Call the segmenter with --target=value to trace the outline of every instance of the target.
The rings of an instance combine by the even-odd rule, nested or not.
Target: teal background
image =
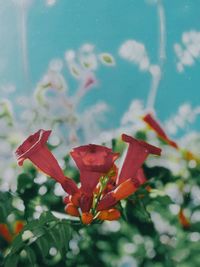
[[[151,80],[150,74],[139,71],[136,66],[120,58],[117,52],[120,46],[126,39],[134,39],[145,44],[147,51],[152,63],[157,63],[158,39],[158,23],[157,8],[155,4],[149,4],[150,1],[134,0],[58,0],[56,5],[48,8],[42,0],[33,0],[28,12],[27,23],[27,39],[29,66],[29,81],[26,80],[22,64],[22,59],[20,26],[21,10],[10,0],[0,0],[0,86],[10,82],[17,85],[17,91],[10,96],[11,100],[22,94],[29,95],[46,70],[51,59],[57,57],[64,58],[64,54],[67,49],[77,49],[85,42],[93,43],[99,51],[111,52],[116,60],[116,67],[112,68],[102,67],[97,71],[97,76],[100,81],[99,87],[86,96],[79,109],[81,109],[100,100],[107,102],[111,107],[107,120],[107,127],[115,127],[119,125],[120,118],[129,105],[132,99],[137,98],[146,101]],[[167,42],[166,52],[167,56],[162,80],[160,84],[155,106],[159,119],[166,119],[174,113],[183,102],[188,102],[195,106],[200,104],[200,71],[199,73],[200,64],[197,60],[195,65],[190,68],[186,67],[184,74],[179,74],[176,69],[176,60],[173,46],[175,42],[180,42],[183,31],[200,30],[200,0],[176,0],[172,1],[164,0],[163,4],[165,9],[166,20]],[[66,71],[66,75],[72,94],[76,87],[76,83]],[[189,128],[200,130],[200,118]]]

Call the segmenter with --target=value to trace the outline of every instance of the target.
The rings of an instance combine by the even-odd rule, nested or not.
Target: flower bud
[[[70,215],[72,216],[79,217],[79,212],[76,206],[73,205],[73,203],[68,203],[65,208],[65,212]]]
[[[90,225],[93,220],[93,215],[92,214],[88,212],[84,212],[83,214],[82,212],[81,220],[82,218],[82,223],[88,225],[89,223]]]
[[[134,193],[137,189],[137,188],[134,183],[131,179],[129,179],[119,185],[114,191],[114,196],[117,201],[121,200],[122,199],[126,198],[130,195]]]
[[[119,211],[116,209],[111,209],[109,210],[104,210],[100,212],[97,218],[101,220],[107,220],[111,221],[119,219],[121,215]]]

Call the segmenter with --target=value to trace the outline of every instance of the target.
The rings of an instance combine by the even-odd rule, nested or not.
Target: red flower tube
[[[29,159],[36,167],[49,176],[53,178],[62,185],[64,189],[67,193],[72,194],[77,193],[78,189],[74,181],[65,176],[57,161],[51,152],[46,145],[48,139],[51,133],[51,131],[46,131],[41,129],[41,130],[30,136],[24,141],[22,145],[19,146],[15,153],[16,153],[17,160],[19,165],[22,166],[24,161],[24,160]]]
[[[139,140],[137,140],[134,138],[125,134],[122,135],[122,140],[130,144],[129,145],[129,146],[126,157],[123,164],[120,174],[117,180],[117,184],[120,184],[126,180],[130,178],[133,179],[136,177],[137,172],[141,167],[148,155],[151,154],[160,155],[161,153],[161,149],[151,145],[143,141]]]
[[[136,176],[137,177],[133,178],[133,180],[138,187],[143,184],[147,181],[146,177],[142,168],[138,169],[138,170],[136,174]]]
[[[160,125],[153,117],[151,114],[148,114],[144,116],[143,119],[148,125],[151,128],[155,131],[158,136],[159,137],[171,146],[177,149],[178,149],[178,145],[172,140],[169,138],[163,129]]]
[[[81,190],[86,194],[91,195],[96,187],[99,180],[102,175],[107,174],[114,164],[114,162],[118,157],[118,153],[113,153],[112,150],[106,147],[98,145],[90,144],[88,145],[82,146],[72,149],[74,150],[70,153],[80,171]]]
[[[132,179],[128,179],[122,183],[113,190],[106,194],[100,201],[97,207],[98,211],[100,211],[105,210],[114,206],[119,201],[126,198],[135,192],[137,189],[138,188],[135,183]]]

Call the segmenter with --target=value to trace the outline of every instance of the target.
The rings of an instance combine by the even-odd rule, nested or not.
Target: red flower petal
[[[8,243],[12,242],[13,238],[13,237],[10,232],[8,226],[5,224],[0,224],[0,234]]]
[[[189,228],[191,226],[190,222],[186,216],[185,215],[183,211],[183,209],[180,209],[178,216],[179,221],[181,225],[185,228]]]
[[[23,161],[36,152],[36,151],[41,149],[41,147],[45,145],[51,133],[51,131],[50,130],[46,131],[41,129],[42,130],[40,130],[32,135],[29,136],[17,149],[15,153],[17,158],[18,163],[21,167],[23,165]]]
[[[14,228],[14,233],[17,234],[21,232],[25,224],[23,221],[16,221]]]
[[[84,212],[81,217],[82,223],[87,225],[92,223],[93,219],[93,215],[92,214],[88,212]]]
[[[91,144],[89,145],[82,146],[72,149],[74,150],[70,153],[80,171],[81,190],[86,194],[91,195],[96,187],[98,183],[101,176],[109,172],[112,167],[113,167],[114,163],[114,161],[118,158],[119,154],[117,153],[113,153],[111,149],[103,146]]]
[[[71,179],[67,177],[66,177],[61,181],[61,185],[65,192],[66,192],[71,195],[73,195],[79,192],[79,190],[75,182]]]
[[[113,153],[111,149],[104,146],[97,145],[93,144],[89,144],[89,145],[82,146],[72,149],[74,150],[70,153],[76,164],[80,171],[81,170],[89,170],[87,171],[106,173],[110,170],[114,162],[117,158],[118,157],[118,153]]]
[[[130,144],[129,145],[129,146],[126,157],[123,164],[120,174],[117,180],[117,184],[119,184],[130,178],[134,179],[136,176],[138,170],[142,165],[149,154],[161,155],[161,149],[151,145],[143,141],[139,140],[137,140],[134,138],[125,134],[122,135],[122,140]]]
[[[114,206],[117,202],[116,198],[114,196],[113,192],[110,192],[106,194],[99,202],[98,207],[97,205],[97,210],[100,211],[105,210]]]
[[[72,194],[78,191],[78,189],[74,181],[66,177],[65,176],[56,159],[46,145],[46,143],[48,139],[51,132],[51,131],[40,130],[34,134],[30,136],[24,141],[22,145],[19,146],[15,153],[16,153],[17,160],[19,165],[23,165],[23,161],[27,159],[29,159],[36,167],[49,176],[53,178],[57,181],[63,186],[64,190],[70,194]]]
[[[139,186],[143,184],[147,181],[146,177],[142,168],[141,168],[137,171],[136,178],[133,179],[133,180],[135,183],[136,185],[138,182],[138,186]]]
[[[91,210],[93,200],[93,196],[88,196],[84,194],[83,193],[79,200],[79,205],[83,213],[84,212],[89,212],[90,208]]]
[[[92,195],[94,190],[96,187],[98,183],[100,178],[103,174],[103,173],[87,171],[83,170],[81,170],[80,173],[81,189],[81,191],[87,195]]]
[[[143,119],[157,134],[160,138],[166,142],[171,146],[177,149],[178,149],[178,145],[174,141],[170,139],[160,125],[153,117],[151,114],[147,114]]]
[[[70,215],[72,216],[79,217],[80,215],[78,210],[76,206],[73,205],[73,203],[68,203],[65,208],[65,212]]]

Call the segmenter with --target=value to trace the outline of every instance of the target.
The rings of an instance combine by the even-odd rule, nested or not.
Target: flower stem
[[[162,2],[162,0],[157,0],[157,9],[159,21],[159,36],[160,34],[159,41],[158,61],[158,65],[160,69],[160,72],[158,73],[152,74],[152,80],[150,90],[147,101],[147,110],[154,110],[155,103],[159,85],[162,77],[163,67],[166,57],[166,32],[165,15],[164,8]]]

